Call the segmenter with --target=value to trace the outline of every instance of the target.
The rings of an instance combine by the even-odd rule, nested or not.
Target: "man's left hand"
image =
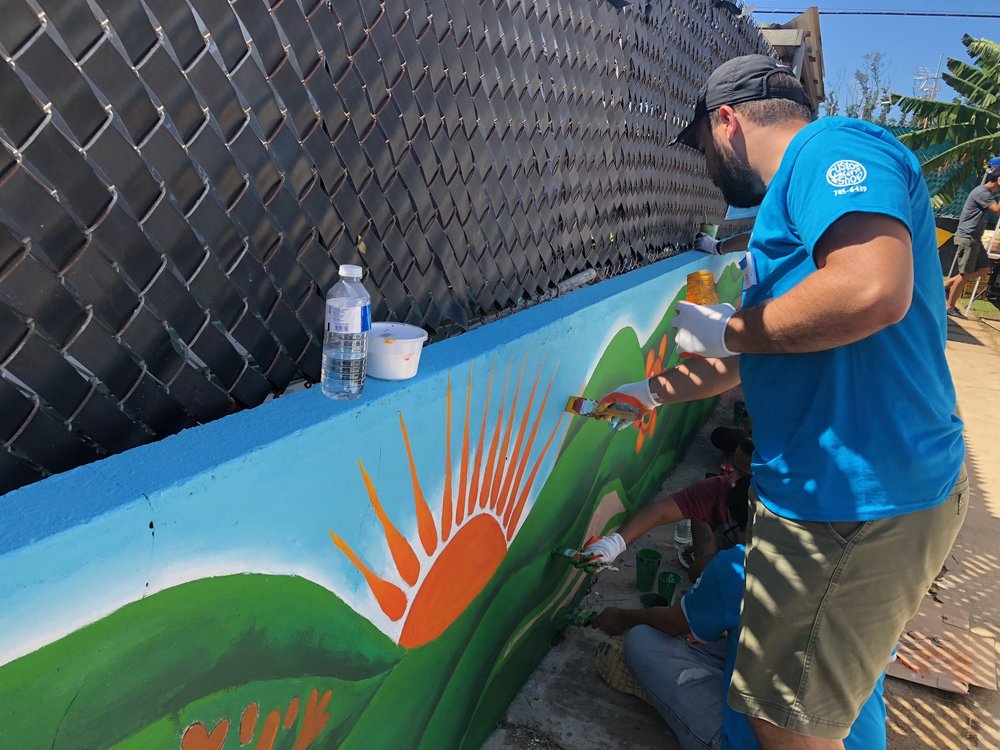
[[[675,330],[675,343],[681,354],[690,354],[708,358],[722,358],[732,356],[736,353],[728,349],[725,343],[725,334],[730,319],[735,313],[735,308],[727,303],[711,305],[702,305],[681,301],[678,305],[676,317],[672,320],[671,325]]]

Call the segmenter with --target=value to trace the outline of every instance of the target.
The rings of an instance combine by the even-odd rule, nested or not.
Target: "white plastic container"
[[[374,322],[369,333],[367,367],[367,374],[372,377],[387,380],[403,380],[411,378],[416,374],[424,341],[428,338],[427,332],[421,328],[404,323],[392,322]]]

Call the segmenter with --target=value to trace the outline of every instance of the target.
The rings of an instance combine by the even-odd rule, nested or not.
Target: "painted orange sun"
[[[501,563],[519,528],[533,484],[562,421],[561,415],[533,462],[530,457],[556,373],[552,374],[540,404],[532,412],[542,372],[537,373],[519,420],[517,416],[526,361],[522,364],[509,408],[505,408],[512,367],[508,366],[503,390],[492,426],[489,417],[495,365],[490,373],[476,446],[470,446],[470,423],[473,386],[470,365],[457,488],[453,478],[451,435],[452,389],[450,375],[447,383],[445,416],[444,481],[440,512],[436,518],[426,501],[414,459],[405,422],[400,413],[400,426],[412,484],[419,541],[423,551],[423,562],[415,549],[417,542],[404,536],[386,514],[373,481],[359,459],[359,467],[371,506],[381,525],[396,572],[382,577],[365,564],[341,536],[331,530],[330,535],[334,543],[362,574],[381,610],[394,622],[402,622],[399,644],[412,649],[434,640],[450,626],[488,582]]]

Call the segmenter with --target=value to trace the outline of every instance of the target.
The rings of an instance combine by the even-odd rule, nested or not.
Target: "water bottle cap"
[[[339,267],[339,276],[350,279],[361,279],[363,275],[363,270],[359,265],[344,264]]]

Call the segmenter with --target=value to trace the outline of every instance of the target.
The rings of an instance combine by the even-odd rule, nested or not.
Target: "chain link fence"
[[[704,0],[634,2],[620,11],[604,0],[367,0],[2,0],[0,97],[0,492],[260,403],[297,379],[318,380],[325,295],[342,262],[364,265],[375,318],[415,322],[441,338],[557,292],[560,282],[591,269],[602,278],[663,258],[724,209],[696,153],[666,143],[686,121],[703,77],[722,59],[767,48],[754,24]]]

